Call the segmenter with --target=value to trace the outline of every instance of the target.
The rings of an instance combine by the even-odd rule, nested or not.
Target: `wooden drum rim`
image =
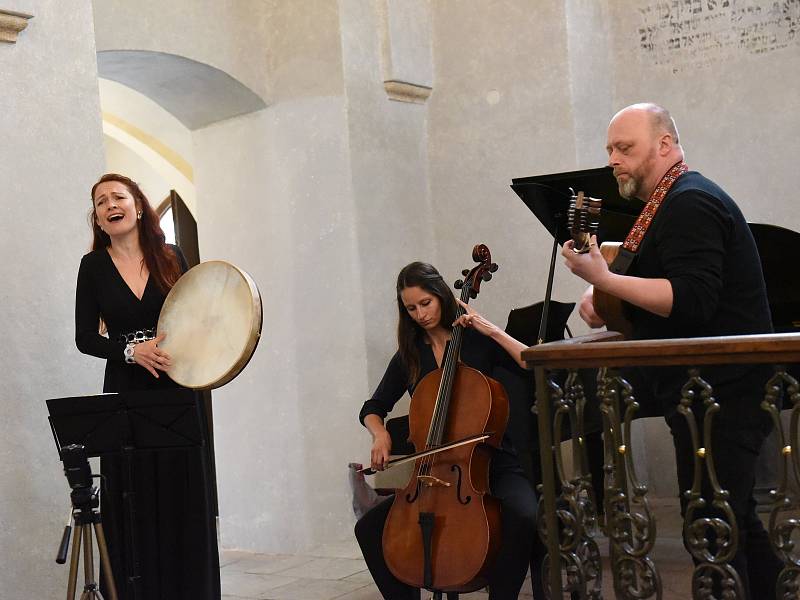
[[[160,312],[157,330],[162,331],[165,312],[169,310],[176,295],[180,293],[182,278],[193,270],[204,265],[223,265],[241,278],[250,292],[251,300],[249,319],[249,332],[239,357],[223,374],[207,382],[196,382],[181,380],[169,370],[167,374],[176,383],[182,386],[197,390],[208,390],[220,387],[230,381],[238,375],[250,361],[260,340],[263,317],[263,311],[260,293],[255,282],[249,274],[232,263],[222,260],[211,260],[202,262],[185,272],[168,293]]]

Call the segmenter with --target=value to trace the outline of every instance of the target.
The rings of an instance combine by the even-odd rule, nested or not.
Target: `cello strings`
[[[452,358],[455,348],[459,342],[454,331],[443,363],[442,372],[442,376],[433,412],[426,443],[426,448],[429,448],[438,443],[436,438],[441,435],[443,417],[446,416],[446,399],[449,393],[447,382],[452,378],[449,376],[453,362]],[[433,457],[425,457],[422,461],[420,467],[420,474],[428,474],[433,463]],[[463,315],[463,310],[459,306],[457,310],[457,316]]]
[[[457,364],[460,350],[463,327],[459,325],[454,327],[447,353],[444,361],[442,378],[433,413],[431,424],[428,435],[427,448],[443,443],[444,428],[447,422],[447,415],[454,382],[454,374]],[[420,468],[420,473],[428,474],[437,457],[434,455],[423,459]],[[466,303],[469,298],[470,282],[466,281],[462,289],[461,300]],[[456,312],[458,317],[462,316],[466,311],[459,305]]]

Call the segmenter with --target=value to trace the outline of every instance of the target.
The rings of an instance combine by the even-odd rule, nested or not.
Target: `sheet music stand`
[[[548,231],[557,238],[559,245],[571,238],[567,224],[567,212],[571,195],[570,188],[577,192],[584,191],[586,195],[603,199],[598,234],[598,239],[601,243],[605,241],[623,241],[645,204],[637,199],[625,199],[621,197],[611,167],[584,170],[542,175],[513,179],[511,187]]]
[[[195,391],[182,388],[161,390],[132,392],[51,399],[47,400],[51,428],[60,457],[62,448],[70,444],[84,445],[87,457],[100,457],[118,455],[123,457],[125,476],[120,484],[126,503],[125,517],[129,524],[126,545],[126,585],[131,599],[142,600],[138,570],[138,550],[135,537],[135,492],[133,484],[133,456],[138,451],[155,451],[169,449],[200,448],[204,475],[208,475],[202,412],[202,401]]]

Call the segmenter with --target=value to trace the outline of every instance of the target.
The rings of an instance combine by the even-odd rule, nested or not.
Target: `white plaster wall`
[[[54,0],[31,0],[2,5],[36,15],[15,45],[0,44],[0,71],[3,83],[0,98],[0,129],[3,133],[0,158],[0,292],[2,310],[0,358],[4,368],[0,391],[4,412],[0,432],[4,442],[0,451],[0,524],[0,538],[4,567],[0,583],[0,599],[59,598],[66,590],[67,570],[53,561],[69,508],[69,491],[48,425],[45,398],[100,392],[102,385],[102,362],[79,354],[74,343],[74,290],[79,261],[91,242],[86,216],[90,207],[89,188],[103,169],[103,149],[91,8],[89,2],[65,3]]]
[[[123,84],[111,80],[100,78],[98,81],[99,85],[102,111],[121,118],[146,134],[156,137],[160,143],[188,163],[192,164],[192,141],[190,131],[175,117],[151,99]]]
[[[139,183],[155,207],[172,189],[176,190],[194,216],[198,216],[196,193],[193,180],[192,161],[192,138],[190,130],[158,104],[146,96],[120,83],[102,78],[98,79],[106,145],[107,171],[127,175]]]
[[[338,13],[341,38],[321,49],[317,38],[301,43],[308,31],[305,17],[284,15],[294,29],[298,53],[324,56],[329,63],[318,89],[344,89],[346,95],[312,97],[305,83],[290,80],[283,72],[273,94],[282,100],[256,114],[223,122],[194,132],[198,198],[202,206],[199,234],[203,259],[226,257],[249,270],[261,285],[265,303],[264,339],[248,369],[235,381],[214,393],[216,446],[223,545],[266,551],[288,551],[350,536],[353,521],[345,464],[368,457],[369,436],[355,419],[362,402],[376,384],[396,345],[394,279],[401,266],[414,259],[431,260],[435,244],[427,188],[426,106],[389,102],[382,85],[378,14],[370,3],[343,2]]]
[[[171,185],[141,157],[133,152],[130,148],[110,137],[105,134],[104,139],[106,166],[108,172],[119,173],[129,177],[136,181],[151,204],[155,208],[170,194]]]
[[[800,214],[791,198],[791,186],[787,185],[796,170],[800,118],[797,113],[800,106],[800,39],[789,31],[800,26],[800,7],[795,3],[776,3],[769,0],[744,0],[728,3],[694,3],[671,7],[667,12],[654,0],[628,0],[607,2],[612,24],[610,45],[614,62],[622,66],[614,76],[614,104],[619,107],[641,99],[651,98],[669,108],[676,120],[690,167],[699,170],[719,183],[739,204],[748,220],[777,224],[800,231]],[[640,29],[655,28],[655,32],[643,42]],[[677,48],[668,40],[681,37],[681,47]]]
[[[553,0],[532,2],[521,0],[474,3],[452,0],[432,3],[435,80],[429,104],[430,183],[440,266],[453,280],[462,268],[473,267],[470,256],[473,244],[486,242],[500,268],[493,280],[484,287],[474,306],[502,327],[510,309],[543,300],[551,245],[545,230],[509,186],[512,178],[575,169],[576,155],[563,3]],[[566,302],[578,296],[583,287],[559,269],[552,297]]]
[[[618,63],[613,60],[611,47],[609,41],[610,18],[608,3],[594,0],[568,0],[564,3],[568,46],[569,82],[573,108],[573,118],[575,134],[576,169],[587,169],[604,165],[607,159],[605,148],[605,124],[618,109],[614,104],[613,86],[615,81],[614,76]]]
[[[344,101],[340,98],[317,98],[277,104],[255,114],[226,121],[195,132],[198,193],[215,201],[205,203],[199,234],[202,259],[227,258],[251,273],[260,287],[264,304],[264,329],[260,346],[245,372],[232,383],[214,392],[215,432],[223,545],[263,551],[290,551],[349,535],[352,516],[346,478],[346,462],[359,457],[359,426],[354,416],[366,392],[363,293],[360,284],[348,159]]]
[[[350,536],[353,521],[346,465],[368,452],[356,414],[368,391],[364,339],[365,306],[357,237],[359,218],[354,199],[348,130],[348,106],[342,94],[342,51],[336,2],[315,2],[308,13],[293,3],[280,3],[273,15],[272,106],[255,114],[225,121],[194,132],[195,171],[201,215],[198,231],[202,258],[228,258],[252,273],[262,290],[264,305],[264,332],[261,344],[247,370],[231,384],[214,392],[215,435],[223,546],[287,552]]]
[[[376,29],[385,37],[383,46],[384,78],[430,87],[433,83],[433,68],[431,52],[432,40],[431,36],[432,26],[431,3],[427,0],[380,0],[372,4],[383,21]],[[354,3],[362,9],[364,2]]]
[[[103,25],[97,29],[97,50],[147,50],[174,54],[213,66],[227,73],[252,90],[269,104],[285,98],[304,96],[322,96],[341,92],[341,78],[331,78],[329,68],[342,66],[331,61],[341,61],[341,52],[326,54],[325,50],[339,45],[338,14],[337,1],[327,0],[184,0],[164,3],[159,0],[143,0],[136,2],[125,0],[94,0],[96,22]]]
[[[268,54],[264,49],[266,37],[263,26],[272,9],[274,2],[255,0],[204,0],[165,2],[157,0],[143,0],[135,2],[124,0],[95,0],[93,4],[97,26],[96,35],[97,50],[148,50],[179,55],[208,64],[226,72],[264,98],[268,97]]]
[[[396,31],[391,39],[383,38],[381,3],[358,0],[345,0],[340,3],[340,16],[352,188],[358,237],[359,259],[362,286],[366,293],[364,305],[366,329],[367,378],[371,391],[378,383],[396,347],[397,308],[395,287],[396,277],[402,267],[415,259],[436,263],[436,242],[428,188],[427,105],[390,101],[383,85],[382,44],[388,44],[393,51],[395,63],[403,63],[405,80],[417,82],[419,77],[429,82],[430,56],[420,52],[417,45],[410,52],[408,43],[392,46],[408,31]],[[417,13],[418,5],[396,5],[394,14],[411,6],[413,14],[406,14],[403,23],[416,19],[423,23],[426,13]],[[403,400],[392,414],[407,414],[408,404]],[[363,430],[362,441],[368,447],[370,436]]]

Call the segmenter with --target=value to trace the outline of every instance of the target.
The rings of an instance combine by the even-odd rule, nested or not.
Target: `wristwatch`
[[[127,364],[135,364],[134,353],[134,349],[135,343],[127,343],[124,349],[124,359]]]

